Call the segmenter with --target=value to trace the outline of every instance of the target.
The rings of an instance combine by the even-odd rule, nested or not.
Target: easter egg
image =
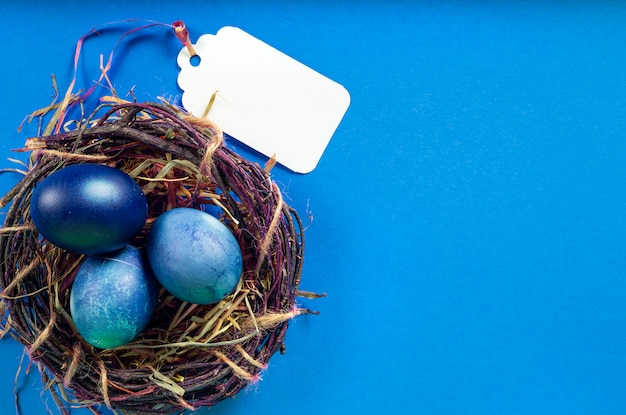
[[[210,214],[191,208],[175,208],[160,215],[154,223],[150,231],[146,249],[149,262],[156,278],[172,295],[186,302],[198,304],[211,304],[221,300],[231,293],[237,285],[242,273],[242,253],[237,241],[229,228]]]
[[[115,251],[124,248],[142,228],[147,218],[148,210],[146,198],[138,184],[128,175],[120,170],[108,166],[95,164],[76,164],[58,170],[37,184],[33,192],[30,204],[31,217],[35,226],[42,236],[55,245],[72,252],[83,254],[98,254]]]
[[[110,348],[120,346],[129,342],[137,336],[148,324],[156,307],[160,286],[152,274],[146,260],[138,249],[130,245],[125,248],[112,254],[87,257],[78,270],[70,292],[70,313],[78,332],[90,344],[99,348]]]

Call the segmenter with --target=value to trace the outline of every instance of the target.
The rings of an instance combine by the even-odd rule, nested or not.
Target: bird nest
[[[302,223],[296,211],[284,202],[279,189],[270,177],[269,170],[245,159],[224,145],[222,132],[213,124],[167,104],[117,102],[100,108],[65,132],[49,132],[27,140],[25,150],[32,151],[30,165],[21,181],[0,200],[2,206],[10,205],[0,235],[0,283],[2,302],[6,315],[2,325],[24,345],[29,357],[41,367],[44,379],[58,404],[90,408],[96,414],[103,405],[118,413],[169,414],[214,405],[257,380],[273,354],[284,349],[284,340],[289,321],[296,316],[311,311],[295,306],[296,296],[316,296],[298,290],[302,267],[304,244]],[[152,223],[162,213],[174,207],[190,207],[203,210],[216,206],[221,208],[220,220],[232,231],[242,250],[243,274],[235,291],[217,304],[201,305],[185,303],[161,289],[157,308],[148,327],[129,344],[110,349],[97,349],[85,342],[77,332],[69,312],[69,294],[73,279],[84,257],[58,248],[41,237],[31,221],[29,205],[33,189],[38,182],[60,168],[76,163],[99,163],[115,167],[134,177],[148,199],[149,215],[145,226],[131,244],[142,248]]]

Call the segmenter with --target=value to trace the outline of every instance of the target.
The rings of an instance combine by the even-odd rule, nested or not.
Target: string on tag
[[[172,29],[177,38],[188,48],[191,55],[196,56],[185,25],[183,21],[177,21],[172,24],[146,20],[132,19],[108,23],[94,27],[78,39],[75,49],[73,64],[73,75],[69,85],[61,102],[50,106],[56,108],[54,127],[53,131],[45,131],[44,134],[59,133],[63,125],[68,109],[79,103],[84,102],[97,88],[104,80],[107,84],[108,88],[114,91],[113,85],[108,78],[107,72],[111,69],[115,49],[127,36],[146,29],[154,27],[164,27]],[[80,95],[74,93],[78,70],[78,64],[84,42],[90,37],[100,35],[103,29],[109,27],[125,23],[134,23],[139,22],[147,23],[126,31],[120,36],[109,54],[106,64],[104,64],[101,54],[101,65],[100,63],[101,74],[91,87]]]
[[[177,21],[172,24],[176,36],[179,40],[187,49],[191,57],[198,56],[190,40],[189,33],[183,21]]]

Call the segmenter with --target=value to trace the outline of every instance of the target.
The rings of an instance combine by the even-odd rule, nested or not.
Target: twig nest
[[[0,236],[2,298],[9,315],[5,325],[25,347],[30,357],[40,365],[55,399],[64,398],[97,411],[100,404],[121,412],[152,414],[174,413],[214,404],[236,393],[251,382],[255,382],[273,354],[282,348],[289,320],[295,316],[309,311],[295,306],[302,266],[304,243],[302,225],[297,213],[284,202],[279,190],[267,171],[224,146],[221,131],[206,120],[195,118],[173,107],[157,104],[125,103],[101,108],[71,131],[47,135],[27,140],[26,149],[32,151],[32,166],[22,180],[0,202],[4,205],[10,204]],[[148,218],[145,225],[129,244],[144,248],[151,228],[160,215],[174,208],[189,208],[206,211],[217,210],[220,221],[229,228],[241,250],[243,273],[233,292],[218,303],[202,305],[183,302],[162,288],[155,311],[147,327],[131,342],[118,347],[102,349],[91,346],[78,332],[70,314],[70,289],[85,256],[63,250],[42,237],[33,223],[29,206],[35,185],[62,167],[85,163],[96,163],[116,168],[130,175],[141,188],[148,201]]]

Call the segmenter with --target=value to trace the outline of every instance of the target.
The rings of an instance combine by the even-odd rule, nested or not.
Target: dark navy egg
[[[233,292],[239,282],[242,271],[242,253],[237,241],[228,227],[210,214],[192,208],[175,208],[161,215],[154,223],[148,236],[147,251],[148,259],[155,276],[166,289],[177,298],[190,303],[203,304],[210,304],[218,302]]]
[[[148,210],[146,198],[138,184],[127,174],[117,169],[108,166],[95,164],[78,164],[63,168],[55,172],[36,185],[30,203],[31,217],[40,234],[50,242],[69,251],[82,254],[97,254],[115,251],[125,247],[142,228],[147,218]]]
[[[160,286],[152,274],[148,265],[137,248],[128,246],[123,250],[107,255],[90,256],[81,265],[75,277],[70,294],[70,313],[78,331],[87,342],[98,348],[111,348],[123,345],[134,339],[148,324],[156,307]]]

